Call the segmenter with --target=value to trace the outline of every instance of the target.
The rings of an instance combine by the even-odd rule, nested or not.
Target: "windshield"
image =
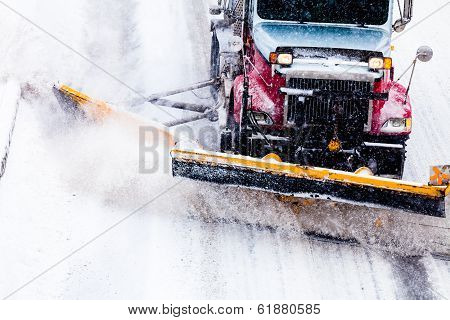
[[[262,19],[273,20],[326,23],[350,24],[367,25],[384,25],[387,21],[389,16],[390,0],[258,0],[257,8],[258,14]]]

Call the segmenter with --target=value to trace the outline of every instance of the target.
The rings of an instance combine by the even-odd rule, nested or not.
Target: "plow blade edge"
[[[431,186],[417,183],[340,171],[322,168],[310,167],[269,160],[196,150],[172,150],[172,175],[208,182],[226,185],[240,186],[259,189],[285,195],[293,195],[303,198],[308,197],[326,199],[339,202],[350,202],[358,205],[398,209],[408,212],[442,218],[446,217],[445,206],[445,200],[450,190],[449,186]]]

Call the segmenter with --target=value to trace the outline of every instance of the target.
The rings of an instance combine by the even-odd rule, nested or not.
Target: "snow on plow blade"
[[[286,194],[303,197],[323,198],[340,202],[353,202],[359,205],[378,206],[403,210],[408,212],[442,218],[446,217],[445,206],[445,199],[450,191],[450,186],[433,186],[416,183],[321,168],[309,167],[269,160],[196,150],[172,150],[172,175],[198,180],[220,184],[241,186],[260,189],[281,194]]]

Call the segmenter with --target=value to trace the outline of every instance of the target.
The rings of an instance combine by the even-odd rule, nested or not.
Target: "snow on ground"
[[[138,173],[138,134],[110,121],[100,126],[70,121],[62,114],[48,89],[55,80],[66,82],[94,96],[125,106],[126,102],[154,92],[205,79],[207,75],[209,39],[206,4],[193,0],[151,1],[135,0],[124,3],[110,0],[94,1],[22,1],[5,2],[94,63],[96,67],[0,5],[1,59],[0,74],[34,86],[38,90],[27,90],[22,100],[7,171],[0,185],[0,296],[5,297],[38,275],[43,274],[14,294],[10,298],[115,299],[168,298],[311,298],[373,299],[406,298],[445,298],[450,296],[450,263],[429,257],[407,258],[372,248],[327,243],[305,238],[300,232],[297,218],[291,208],[263,195],[248,191],[211,187],[192,182],[173,179],[161,168],[156,174],[144,175]],[[436,51],[435,61],[418,67],[413,97],[416,107],[415,134],[409,146],[408,178],[425,179],[429,163],[449,161],[450,149],[444,145],[449,136],[447,122],[449,115],[448,78],[449,66],[445,64],[448,48],[443,43],[450,7],[397,39],[398,70],[402,70],[411,58],[419,44],[432,44]],[[133,110],[145,118],[171,119],[180,113],[168,113],[147,104]],[[416,22],[445,1],[435,0],[432,6],[417,2]],[[143,205],[148,205],[129,216]]]

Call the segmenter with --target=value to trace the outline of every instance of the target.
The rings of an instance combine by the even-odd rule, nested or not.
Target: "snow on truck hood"
[[[343,26],[315,25],[284,23],[263,22],[258,24],[254,27],[254,38],[256,45],[266,59],[268,59],[270,52],[274,52],[279,47],[295,47],[318,48],[347,49],[382,52],[387,57],[390,52],[390,33],[384,30],[377,28],[362,28]]]

